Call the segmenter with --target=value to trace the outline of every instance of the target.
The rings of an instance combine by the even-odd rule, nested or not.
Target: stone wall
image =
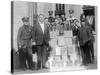
[[[13,15],[14,13],[13,18],[14,19],[13,22],[14,20],[13,25],[13,47],[16,51],[17,49],[17,36],[18,30],[23,24],[21,19],[23,18],[21,17],[28,16],[28,2],[22,1],[14,1],[14,8]]]

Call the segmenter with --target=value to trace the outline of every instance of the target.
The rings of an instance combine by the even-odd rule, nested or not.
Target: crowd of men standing
[[[59,31],[59,35],[63,35],[64,34],[64,30],[72,30],[73,32],[73,36],[76,36],[80,46],[80,50],[82,58],[82,65],[88,65],[89,63],[93,63],[94,61],[94,49],[93,47],[94,37],[92,33],[93,29],[92,31],[91,25],[88,22],[85,15],[83,13],[80,17],[80,21],[73,17],[73,11],[68,12],[70,13],[70,18],[67,19],[65,16],[65,14],[60,15],[62,16],[56,15],[55,18],[51,15],[53,14],[51,13],[49,18],[45,18],[43,14],[38,15],[38,20],[35,26],[34,24],[33,27],[29,24],[29,17],[24,17],[22,18],[23,24],[23,26],[19,28],[18,35],[17,39],[20,59],[21,64],[21,68],[25,70],[28,68],[32,70],[37,69],[45,69],[43,68],[47,69],[47,67],[45,66],[47,59],[48,55],[48,51],[50,47],[49,45],[50,37],[50,31],[54,31],[58,30]],[[36,65],[33,61],[32,56],[33,52],[36,48],[36,52],[38,57],[37,68],[34,67],[34,65]],[[35,46],[35,49],[32,49],[33,46]]]
[[[48,42],[50,39],[49,30],[48,26],[44,23],[44,15],[42,14],[41,13],[38,17],[38,21],[36,25],[33,26],[35,27],[30,26],[29,23],[29,17],[26,17],[22,18],[23,24],[22,28],[21,26],[18,33],[18,40],[17,38],[18,42],[19,51],[21,66],[22,69],[27,69],[27,65],[28,65],[28,68],[32,70],[34,69],[34,65],[35,65],[32,60],[32,55],[33,51],[32,50],[32,46],[35,46],[37,50],[38,61],[37,65],[37,69],[46,68],[45,66],[47,57],[46,58],[47,53],[46,55],[47,51],[47,47],[49,46]],[[26,63],[27,60],[27,64]]]

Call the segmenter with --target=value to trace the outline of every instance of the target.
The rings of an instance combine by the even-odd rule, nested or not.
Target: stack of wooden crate
[[[60,68],[63,67],[67,67],[69,64],[74,65],[77,57],[76,56],[76,47],[74,43],[73,42],[73,37],[72,33],[73,35],[72,31],[64,31],[64,35],[60,36],[56,35],[57,34],[53,32],[52,35],[56,37],[54,37],[52,38],[50,44],[53,49],[52,51],[53,55],[51,56],[52,58],[53,59],[49,62],[50,66],[48,67],[53,68],[58,68],[56,67]]]

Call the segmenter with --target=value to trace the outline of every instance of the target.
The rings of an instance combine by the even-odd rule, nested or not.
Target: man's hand
[[[89,40],[90,42],[90,38],[88,39],[83,41],[84,44],[88,42]]]
[[[36,42],[32,42],[32,45],[36,45]]]

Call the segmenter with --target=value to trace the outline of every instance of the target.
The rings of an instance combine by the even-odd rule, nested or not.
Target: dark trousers
[[[47,59],[47,51],[48,43],[47,45],[44,41],[41,45],[37,45],[37,49],[38,61],[38,66],[39,68],[44,67],[45,67],[45,66]]]
[[[82,61],[83,64],[87,64],[91,62],[90,52],[90,48],[88,44],[88,42],[86,43],[82,46],[80,46],[81,49]]]
[[[89,43],[90,53],[91,58],[91,62],[95,61],[94,60],[94,48],[93,43]]]
[[[32,52],[31,48],[22,48],[19,50],[20,62],[20,66],[23,70],[23,68],[27,68],[27,65],[28,63],[29,68],[31,69],[33,66],[32,56]],[[27,64],[26,65],[26,62],[27,60]]]

